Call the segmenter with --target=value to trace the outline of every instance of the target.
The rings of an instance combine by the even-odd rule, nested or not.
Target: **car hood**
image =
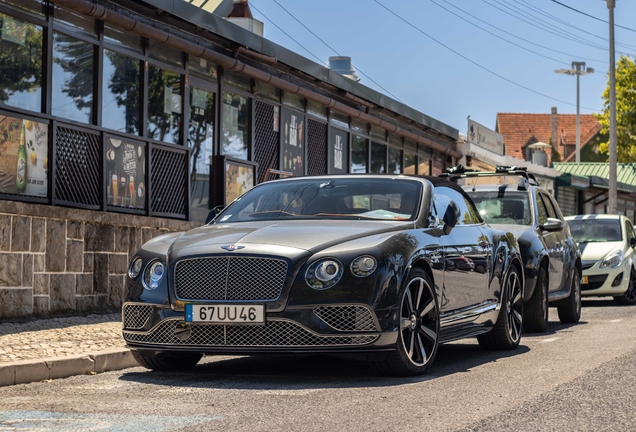
[[[613,242],[587,242],[579,243],[579,249],[581,253],[581,261],[590,261],[599,260],[605,257],[607,254],[616,249],[620,249],[622,245],[622,241],[617,241]]]
[[[314,253],[335,244],[357,239],[363,237],[381,233],[412,228],[414,222],[372,221],[314,220],[304,220],[302,221],[267,221],[209,225],[197,228],[185,233],[177,239],[172,246],[172,252],[177,252],[181,255],[188,250],[194,253],[224,252],[219,248],[223,246],[236,245],[248,247],[250,245],[264,245],[310,251]]]

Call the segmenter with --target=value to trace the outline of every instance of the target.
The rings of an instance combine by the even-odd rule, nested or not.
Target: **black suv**
[[[463,188],[473,200],[483,219],[486,223],[513,233],[517,237],[524,263],[525,285],[523,316],[523,329],[530,332],[544,332],[548,328],[548,303],[557,306],[560,321],[564,323],[574,323],[579,321],[581,313],[581,263],[580,252],[557,203],[550,193],[540,187],[535,177],[523,168],[497,166],[494,172],[478,172],[465,169],[459,165],[441,176],[456,181],[461,178],[466,179]],[[478,184],[477,177],[510,176],[519,180],[511,184]]]

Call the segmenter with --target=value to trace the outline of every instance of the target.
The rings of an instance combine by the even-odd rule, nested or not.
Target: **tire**
[[[157,371],[184,371],[194,368],[203,356],[201,353],[179,352],[149,352],[133,350],[131,352],[136,361],[145,368]]]
[[[479,344],[483,349],[510,350],[516,348],[520,343],[523,324],[523,299],[522,282],[519,277],[519,274],[515,266],[511,266],[502,287],[502,291],[501,306],[497,320],[493,328],[487,333],[477,336]]]
[[[636,304],[636,271],[631,270],[630,278],[627,291],[621,296],[615,296],[614,298],[617,303],[623,305],[632,305]]]
[[[486,267],[484,265],[480,264],[479,263],[476,267],[475,265],[475,271],[482,274],[486,272]]]
[[[581,314],[581,295],[580,274],[577,268],[575,269],[572,281],[571,293],[570,294],[561,305],[557,306],[558,314],[559,318],[562,323],[576,323],[580,320]]]
[[[439,343],[439,335],[440,321],[439,308],[433,285],[427,273],[422,269],[414,268],[409,275],[399,298],[398,339],[396,343],[396,350],[388,354],[384,359],[370,362],[371,367],[381,374],[396,376],[408,376],[421,375],[429,369],[435,358]]]
[[[548,278],[546,270],[543,265],[539,270],[537,277],[535,289],[531,298],[524,305],[523,330],[527,332],[546,332],[548,325],[548,316],[549,312],[548,297]]]

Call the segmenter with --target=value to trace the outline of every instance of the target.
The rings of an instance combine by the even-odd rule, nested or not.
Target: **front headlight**
[[[377,267],[377,262],[375,258],[369,255],[363,255],[353,260],[351,264],[351,270],[354,275],[358,277],[364,277],[369,275],[373,273]]]
[[[306,281],[309,286],[314,289],[321,290],[327,289],[335,285],[339,281],[342,276],[343,272],[341,263],[337,260],[332,258],[324,259],[316,262],[309,267],[306,273]]]
[[[159,285],[164,274],[164,265],[160,261],[156,260],[147,265],[146,267],[142,281],[144,288],[151,290],[156,289]]]
[[[133,279],[137,278],[137,277],[141,271],[143,261],[140,257],[136,257],[131,263],[129,269],[128,274],[131,279]]]
[[[616,250],[616,251],[608,255],[601,263],[600,268],[605,268],[609,267],[613,268],[618,267],[621,263],[623,259],[623,254],[622,250]]]

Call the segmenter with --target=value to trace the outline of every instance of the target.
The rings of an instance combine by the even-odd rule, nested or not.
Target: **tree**
[[[616,68],[616,104],[617,142],[617,153],[619,162],[633,162],[636,158],[636,62],[631,58],[627,56],[621,55]],[[609,82],[602,96],[604,103],[604,107],[602,113],[595,115],[601,124],[601,133],[609,137],[610,110],[609,99],[609,93],[610,89]],[[602,153],[609,154],[609,139],[601,143],[599,148]]]

